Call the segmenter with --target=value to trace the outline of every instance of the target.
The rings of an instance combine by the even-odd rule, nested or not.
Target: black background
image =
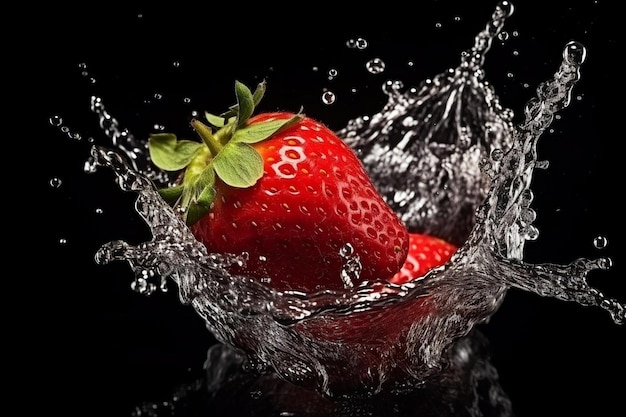
[[[108,111],[137,137],[147,137],[158,123],[181,135],[188,133],[191,110],[219,112],[234,102],[233,83],[237,78],[250,86],[266,77],[269,89],[261,109],[303,109],[337,130],[353,117],[378,111],[386,101],[380,87],[386,79],[401,79],[408,87],[458,64],[461,51],[472,46],[475,34],[485,27],[496,2],[427,1],[405,6],[392,4],[332,7],[299,3],[270,11],[266,6],[212,5],[204,9],[168,3],[166,7],[112,7],[105,4],[37,9],[27,23],[38,35],[23,52],[34,60],[25,69],[33,95],[28,137],[20,138],[21,152],[30,152],[28,142],[38,149],[35,179],[35,229],[24,248],[36,271],[36,284],[28,283],[46,302],[35,326],[26,330],[36,348],[27,362],[34,366],[24,408],[37,406],[85,415],[128,416],[134,406],[144,401],[166,399],[182,383],[199,374],[208,348],[215,341],[191,307],[180,304],[175,291],[147,298],[131,291],[132,272],[126,264],[95,265],[94,254],[103,243],[120,238],[134,244],[150,239],[147,228],[133,210],[134,195],[119,190],[110,171],[101,169],[91,176],[82,172],[92,137],[96,143],[108,144],[89,108],[90,95],[102,96]],[[526,245],[526,261],[567,263],[579,257],[611,256],[615,268],[590,275],[590,282],[607,294],[625,302],[620,202],[622,172],[618,144],[622,137],[620,110],[621,71],[616,63],[623,49],[610,5],[603,1],[553,2],[515,1],[516,10],[504,27],[511,36],[506,42],[495,42],[485,64],[486,78],[494,85],[503,105],[514,110],[517,118],[537,85],[557,71],[564,45],[575,38],[587,47],[588,55],[571,104],[539,143],[539,157],[550,160],[550,169],[535,174],[535,203],[540,239]],[[480,327],[490,339],[501,382],[518,416],[567,415],[616,415],[623,411],[625,330],[612,322],[607,312],[512,290],[490,324]],[[55,114],[84,139],[74,141],[47,122]],[[376,75],[366,72],[365,62],[376,56],[386,61],[386,71]],[[345,41],[361,36],[370,43],[364,51],[347,48]],[[327,106],[319,100],[324,87],[337,93],[335,104]],[[600,251],[591,244],[596,235],[608,237],[609,245]],[[63,181],[59,189],[48,185],[53,177]],[[339,71],[335,80],[327,79],[330,68]]]

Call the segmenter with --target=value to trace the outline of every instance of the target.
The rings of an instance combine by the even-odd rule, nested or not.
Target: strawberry
[[[401,284],[422,278],[429,271],[446,263],[457,250],[456,246],[442,239],[430,235],[415,233],[409,233],[409,251],[407,257],[401,270],[389,279],[390,283]]]
[[[149,148],[153,163],[163,170],[182,172],[175,186],[161,190],[162,197],[179,209],[194,236],[213,253],[248,253],[246,265],[232,267],[232,272],[261,280],[279,291],[294,290],[306,292],[355,286],[365,280],[383,280],[398,273],[406,258],[409,246],[408,230],[378,193],[353,150],[325,125],[300,113],[272,112],[251,116],[265,91],[265,82],[260,83],[253,94],[244,84],[235,82],[237,104],[221,115],[206,114],[208,125],[195,119],[190,123],[203,141],[179,140],[172,134],[155,134],[150,137]],[[362,264],[358,282],[353,282],[340,273],[345,260],[339,252],[349,243]]]

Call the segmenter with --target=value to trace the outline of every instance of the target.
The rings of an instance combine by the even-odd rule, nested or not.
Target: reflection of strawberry
[[[358,284],[342,277],[341,270],[344,260],[340,255],[340,249],[349,242],[362,262],[360,280],[386,279],[399,271],[407,256],[409,239],[405,226],[379,195],[354,152],[328,128],[305,115],[282,112],[264,113],[251,118],[254,109],[263,95],[265,84],[261,83],[253,95],[242,83],[236,83],[237,105],[219,117],[207,113],[210,127],[195,119],[191,124],[203,141],[178,140],[173,134],[152,134],[149,145],[152,160],[160,168],[171,171],[183,170],[178,185],[161,191],[161,195],[180,210],[194,235],[211,253],[248,253],[249,259],[244,267],[235,267],[233,271],[263,280],[278,290],[314,291],[324,289],[338,289]]]
[[[430,270],[446,263],[451,257],[457,249],[457,247],[448,242],[438,238],[424,234],[410,233],[409,238],[409,252],[405,262],[401,270],[394,275],[389,281],[395,284],[401,284],[421,278]]]

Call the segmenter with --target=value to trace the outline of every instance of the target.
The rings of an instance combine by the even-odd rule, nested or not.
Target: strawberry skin
[[[421,278],[432,269],[440,266],[446,263],[457,250],[456,246],[442,239],[430,235],[415,233],[409,233],[409,252],[402,268],[388,280],[395,284],[403,284]]]
[[[409,240],[407,228],[378,193],[355,152],[328,127],[300,113],[270,112],[251,117],[265,90],[265,82],[260,83],[253,94],[243,83],[235,82],[237,104],[221,115],[205,114],[208,125],[196,119],[190,123],[202,141],[180,140],[169,132],[150,136],[149,147],[152,162],[162,170],[182,172],[176,185],[160,190],[161,196],[179,211],[196,238],[212,253],[248,254],[244,265],[233,265],[230,272],[256,279],[279,291],[315,292],[322,290],[336,290],[357,286],[364,281],[384,281],[402,268],[408,252]],[[361,269],[342,274],[345,264],[356,265],[355,256],[359,258]],[[348,253],[343,253],[347,245],[352,245]]]
[[[329,289],[340,289],[359,282],[347,283],[342,280],[340,272],[344,262],[339,253],[344,244],[350,243],[361,260],[363,268],[359,280],[385,279],[395,274],[404,263],[408,249],[408,232],[400,220],[379,195],[354,152],[327,127],[306,116],[300,122],[253,146],[264,160],[263,175],[252,188],[232,188],[218,179],[215,185],[215,197],[211,211],[190,227],[194,236],[212,252],[227,253],[248,252],[249,259],[245,266],[233,271],[264,280],[277,290],[298,290],[308,292]],[[293,117],[293,113],[275,112],[261,114],[250,119],[249,124],[282,119],[287,120]]]

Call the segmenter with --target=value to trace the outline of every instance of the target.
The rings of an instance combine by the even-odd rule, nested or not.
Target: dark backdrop
[[[149,238],[147,228],[133,210],[134,195],[120,191],[107,169],[88,176],[83,171],[91,136],[97,143],[108,144],[89,108],[90,95],[101,95],[111,115],[137,136],[146,136],[160,123],[170,131],[185,132],[192,109],[217,111],[233,103],[232,85],[236,78],[250,85],[265,77],[270,84],[263,108],[304,109],[337,130],[353,117],[379,110],[386,101],[380,87],[384,80],[398,78],[409,86],[459,63],[459,53],[472,45],[475,34],[486,25],[496,2],[427,1],[405,6],[390,3],[339,7],[297,3],[271,12],[263,3],[252,7],[232,4],[197,9],[167,2],[165,7],[113,7],[103,4],[66,7],[51,5],[33,12],[26,25],[38,34],[25,52],[34,62],[23,70],[29,73],[29,90],[35,93],[26,137],[19,140],[34,145],[40,158],[35,175],[38,199],[31,205],[44,220],[35,224],[35,245],[29,245],[37,276],[37,294],[45,297],[45,310],[32,333],[35,349],[28,362],[35,365],[27,409],[36,405],[90,415],[128,416],[134,406],[144,401],[170,398],[173,390],[199,374],[208,348],[215,342],[191,307],[180,304],[175,291],[147,298],[131,291],[132,272],[125,263],[96,266],[93,255],[103,243],[120,238],[136,244]],[[590,282],[608,294],[625,301],[620,202],[622,172],[618,143],[621,139],[621,70],[617,62],[624,46],[618,43],[619,24],[607,2],[552,2],[528,0],[515,2],[516,10],[504,26],[511,39],[494,43],[485,63],[486,77],[495,87],[504,106],[512,108],[518,117],[537,84],[552,75],[559,65],[564,44],[575,38],[589,49],[574,100],[539,143],[540,158],[550,159],[550,169],[536,173],[534,190],[540,239],[527,244],[526,259],[532,262],[568,262],[582,256],[612,256],[614,269],[590,276]],[[606,312],[512,290],[490,324],[480,327],[489,338],[502,384],[518,416],[563,415],[616,415],[623,407],[624,328],[613,323]],[[365,61],[378,56],[386,62],[386,71],[376,76],[365,71]],[[83,140],[73,140],[47,122],[57,115]],[[361,36],[370,43],[363,52],[346,48],[345,41]],[[319,97],[325,87],[335,92],[339,98],[333,106],[323,105]],[[601,252],[591,244],[595,235],[607,236],[609,243]],[[330,68],[339,71],[334,81],[327,78]],[[49,185],[52,178],[61,180],[59,188]]]

